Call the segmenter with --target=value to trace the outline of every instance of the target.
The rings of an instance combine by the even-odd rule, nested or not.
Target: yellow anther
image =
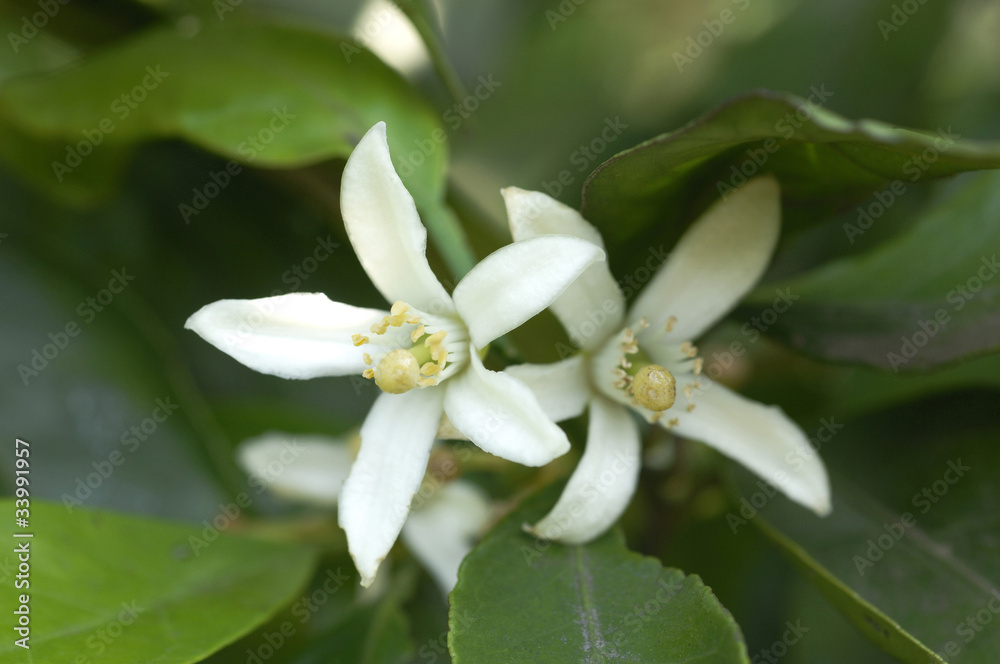
[[[447,361],[448,352],[444,344],[444,339],[447,334],[443,329],[430,335],[425,339],[424,344],[430,351],[431,358],[443,368]]]
[[[678,320],[675,316],[671,316],[666,320],[665,331],[668,332],[672,332]]]
[[[668,428],[673,428],[679,425],[679,421],[677,418],[673,418],[669,420],[667,424]]]
[[[369,342],[369,338],[360,334],[352,334],[352,340],[355,347],[360,346]]]
[[[691,412],[695,409],[695,404],[693,403],[687,404],[686,411],[690,413]]]
[[[443,369],[440,365],[433,362],[427,362],[421,366],[420,371],[421,374],[428,377],[433,376],[439,373]]]
[[[417,380],[417,384],[421,387],[429,387],[437,385],[437,379],[433,377],[423,377]]]
[[[693,372],[696,376],[701,374],[703,369],[703,358],[695,358],[693,365]]]
[[[410,336],[411,338],[411,342],[416,343],[419,338],[424,335],[425,326],[420,323],[416,329],[412,331]]]
[[[365,370],[361,373],[364,378],[371,379],[374,377],[374,370],[370,368]]]
[[[693,391],[695,386],[691,384],[688,384],[683,387],[683,392],[686,399],[691,400],[693,395]]]
[[[676,382],[674,376],[666,369],[658,365],[651,364],[641,368],[632,380],[632,391],[636,401],[640,405],[655,412],[668,410],[674,403],[676,398]]]
[[[381,359],[374,370],[375,381],[379,388],[388,393],[395,394],[405,393],[417,386],[420,379],[420,370],[418,362],[414,356],[406,350],[397,349],[390,352]]]
[[[633,354],[637,353],[639,349],[636,340],[634,332],[631,328],[625,328],[623,335],[623,339],[620,345],[620,347],[625,354]]]
[[[380,323],[373,324],[370,328],[371,333],[378,335],[383,335],[387,330],[389,326],[389,317],[384,317]]]
[[[651,423],[657,423],[663,417],[664,413],[663,411],[659,411],[654,413],[650,420]]]
[[[697,347],[693,345],[690,341],[686,341],[681,344],[680,349],[682,353],[686,356],[690,358],[694,358],[697,354]]]
[[[624,369],[628,369],[632,367],[632,363],[628,360],[626,355],[622,355],[619,362],[620,366]]]
[[[650,325],[649,321],[647,317],[643,316],[644,317],[641,317],[639,321],[638,326],[640,329],[647,329]]]
[[[405,314],[409,310],[409,306],[404,302],[400,301],[396,301],[390,308],[390,314],[394,316]]]
[[[371,358],[370,354],[364,352],[363,356],[363,360],[366,365],[371,366],[373,362],[372,358]]]

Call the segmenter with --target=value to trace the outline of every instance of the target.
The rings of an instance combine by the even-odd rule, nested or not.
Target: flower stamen
[[[362,375],[367,378],[374,378],[379,388],[386,392],[396,394],[404,393],[416,387],[428,387],[438,384],[442,373],[449,364],[449,351],[445,344],[448,332],[441,329],[430,335],[419,314],[403,301],[397,301],[392,306],[388,315],[371,327],[372,334],[379,336],[385,335],[391,327],[399,328],[405,325],[414,325],[408,334],[412,347],[391,350],[376,361],[367,353],[362,356],[366,365],[376,364],[374,369],[366,369]],[[355,345],[369,343],[370,339],[362,335],[352,335]],[[375,345],[385,344],[376,340]]]

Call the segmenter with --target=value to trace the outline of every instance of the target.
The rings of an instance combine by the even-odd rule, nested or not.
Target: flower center
[[[676,345],[660,346],[658,356],[668,366],[662,366],[653,362],[647,352],[640,347],[635,332],[632,328],[624,328],[619,346],[622,355],[613,371],[615,378],[614,386],[632,397],[632,403],[653,412],[651,420],[655,423],[676,404],[678,381],[702,374],[703,359],[697,356],[697,348],[688,341]],[[686,410],[690,413],[694,408],[695,391],[702,385],[695,379],[683,385],[682,392],[687,402]],[[670,317],[666,325],[665,333],[671,331],[676,323],[676,318]],[[649,322],[643,317],[637,326],[641,330],[648,328]],[[676,426],[678,420],[674,418],[668,422],[668,428]]]
[[[377,386],[387,393],[398,394],[407,392],[415,387],[429,387],[437,384],[441,373],[449,364],[449,351],[444,342],[448,332],[442,329],[429,334],[423,319],[404,302],[396,301],[390,310],[390,314],[371,326],[370,331],[374,338],[358,334],[353,335],[354,346],[359,346],[370,343],[374,346],[397,346],[375,360],[368,352],[363,355],[364,363],[370,367],[361,374],[366,378],[373,378]],[[405,326],[411,327],[407,336]]]
[[[395,349],[383,357],[374,368],[373,372],[375,384],[385,392],[396,394],[404,393],[416,387],[420,378],[420,364],[414,355],[407,350]]]
[[[641,368],[633,378],[631,388],[634,396],[639,405],[655,412],[668,410],[675,403],[676,395],[676,381],[674,375],[662,366],[651,364]]]

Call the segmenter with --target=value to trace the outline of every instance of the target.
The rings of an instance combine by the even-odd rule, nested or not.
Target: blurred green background
[[[339,159],[282,168],[245,167],[198,215],[185,220],[181,207],[228,159],[175,139],[144,143],[122,169],[95,180],[91,199],[21,167],[15,149],[6,149],[0,171],[0,419],[5,442],[20,436],[32,442],[34,497],[61,502],[70,494],[84,505],[197,522],[217,514],[219,502],[246,485],[230,454],[235,443],[270,429],[337,434],[357,424],[377,392],[370,383],[344,379],[287,381],[254,373],[182,328],[187,315],[218,299],[259,297],[292,290],[325,292],[332,299],[367,306],[383,306],[346,242],[338,207]],[[476,105],[458,110],[399,10],[363,2],[244,1],[220,15],[217,3],[167,0],[130,3],[72,0],[25,44],[0,46],[0,86],[90,57],[157,26],[194,33],[212,21],[274,21],[347,37],[341,44],[368,44],[429,99],[447,132],[448,196],[480,257],[507,241],[500,187],[543,190],[575,206],[588,173],[616,152],[682,125],[728,98],[759,87],[808,96],[817,87],[833,92],[825,107],[842,115],[931,130],[948,127],[965,138],[1000,138],[1000,4],[986,0],[927,1],[896,30],[887,30],[894,2],[731,0],[696,2],[441,2],[437,4],[447,55]],[[715,476],[698,473],[704,450],[693,448],[672,471],[647,471],[645,489],[624,520],[630,546],[704,578],[744,629],[751,656],[772,646],[790,621],[818,627],[781,658],[787,662],[891,662],[859,635],[753,526],[733,534],[725,519],[728,498]],[[907,382],[865,369],[822,366],[765,341],[752,347],[742,383],[750,395],[781,406],[807,430],[823,416],[839,416],[848,426],[824,455],[835,468],[859,470],[853,481],[878,495],[885,476],[865,471],[858,454],[891,459],[910,454],[918,432],[903,426],[923,416],[932,427],[961,403],[980,403],[961,422],[992,431],[989,411],[996,384],[974,369],[960,376]],[[863,251],[885,240],[931,193],[922,191],[891,211],[886,223],[851,246],[785,237],[773,270],[784,276],[842,253]],[[19,33],[38,3],[0,3],[2,33]],[[526,356],[547,359],[531,340],[558,328],[544,316],[515,338]],[[124,450],[125,462],[95,488],[80,485],[115,450]],[[134,277],[110,302],[93,304],[118,270]],[[735,18],[699,52],[689,42],[725,15]],[[608,251],[613,272],[624,275],[635,257],[613,244]],[[717,329],[707,347],[739,338],[738,321]],[[10,489],[13,446],[2,445],[3,482]],[[153,420],[159,400],[178,405],[162,423]],[[341,245],[325,260],[315,260],[313,251],[323,242]],[[855,214],[826,222],[827,238]],[[240,662],[241,643],[216,657]],[[657,532],[639,532],[629,526],[656,522]],[[253,507],[266,514],[276,507],[263,499]],[[6,130],[0,137],[10,147],[18,140]],[[145,104],[160,104],[154,90]]]

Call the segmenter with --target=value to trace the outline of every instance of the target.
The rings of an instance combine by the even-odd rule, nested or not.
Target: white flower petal
[[[366,368],[362,356],[364,348],[354,347],[351,336],[356,333],[367,334],[371,324],[381,320],[388,312],[357,307],[332,301],[320,293],[293,293],[280,296],[248,300],[221,300],[204,306],[187,320],[185,327],[194,331],[207,341],[245,365],[257,371],[286,378],[303,379],[325,376],[338,376],[359,373]]]
[[[237,448],[237,460],[242,469],[251,476],[251,482],[260,481],[273,493],[284,498],[312,503],[322,506],[330,507],[336,504],[341,487],[350,470],[352,462],[352,453],[350,448],[342,439],[323,436],[308,436],[274,432],[269,432],[244,441]]]
[[[625,312],[625,300],[606,262],[592,264],[549,306],[568,332],[573,343],[585,349],[593,349],[622,325]],[[502,189],[508,215],[510,229],[515,242],[542,235],[566,235],[586,240],[605,250],[601,234],[575,210],[540,192],[532,192],[512,187]]]
[[[774,176],[762,176],[754,179],[708,209],[684,234],[665,263],[633,304],[630,316],[634,321],[646,316],[652,326],[640,335],[640,339],[658,336],[672,315],[677,319],[672,331],[663,337],[664,342],[677,342],[694,339],[731,309],[756,283],[770,261],[780,230],[780,190]]]
[[[588,379],[584,357],[580,353],[561,361],[547,364],[523,364],[507,367],[504,372],[520,380],[531,389],[542,409],[552,421],[557,422],[575,417],[582,413],[591,394]]]
[[[617,521],[631,500],[637,485],[640,467],[640,437],[637,425],[626,408],[596,395],[590,403],[590,419],[586,449],[557,503],[549,513],[529,530],[540,537],[559,541],[568,544],[581,544],[591,541],[602,534]]]
[[[744,465],[781,490],[793,500],[808,507],[820,515],[828,514],[831,508],[829,484],[825,466],[801,429],[777,407],[766,406],[738,395],[722,385],[701,376],[698,381],[704,386],[693,395],[694,408],[690,413],[676,406],[665,414],[660,423],[665,425],[674,417],[678,424],[671,431],[703,442]]]
[[[427,233],[419,218],[414,201],[393,168],[386,139],[385,122],[379,122],[368,131],[355,148],[345,166],[342,179],[341,208],[346,230],[360,262],[373,283],[390,303],[401,300],[423,311],[436,312],[449,312],[453,310],[450,298],[431,269],[426,258]]]
[[[528,466],[541,466],[568,451],[570,446],[565,433],[548,418],[531,391],[526,385],[508,374],[487,370],[472,347],[470,357],[470,366],[463,372],[447,382],[444,409],[453,426],[463,433],[478,446],[489,453]]]
[[[457,285],[453,294],[455,306],[468,327],[470,335],[476,347],[481,348],[493,340],[518,326],[550,305],[589,265],[604,258],[604,251],[587,241],[565,236],[543,236],[504,246],[481,261]]]
[[[391,549],[408,515],[412,497],[419,488],[426,469],[430,451],[441,414],[444,389],[413,389],[405,394],[380,394],[361,427],[361,449],[341,492],[339,510],[339,523],[347,535],[349,551],[361,576],[361,584],[367,588],[373,581],[379,565]]]
[[[408,548],[430,573],[446,595],[452,590],[457,582],[459,565],[472,548],[476,537],[491,517],[490,502],[484,492],[476,486],[468,482],[458,480],[443,486],[423,507],[413,510],[402,530],[402,537]]]
[[[614,385],[619,379],[616,373],[616,369],[620,368],[623,353],[621,345],[625,339],[625,332],[623,328],[592,355],[587,367],[591,384],[602,394],[624,405],[629,405],[633,398],[620,389]]]

